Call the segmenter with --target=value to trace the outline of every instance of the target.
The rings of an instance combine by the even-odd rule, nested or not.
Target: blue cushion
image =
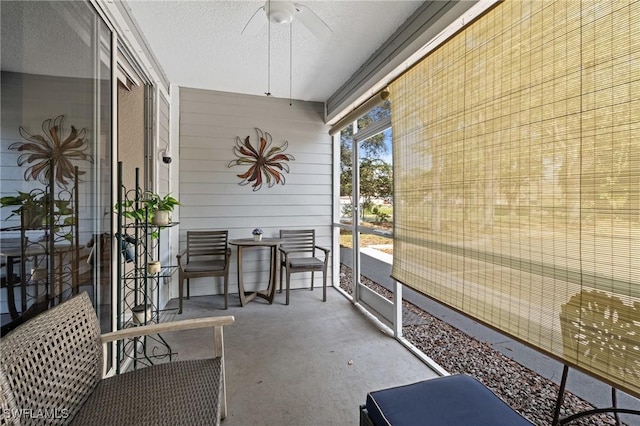
[[[414,426],[418,425],[441,426],[493,426],[502,425],[515,426],[522,425],[531,426],[532,424],[505,403],[490,390],[474,378],[464,375],[453,375],[424,381],[408,385],[371,392],[367,395],[366,406],[369,416],[375,425]]]

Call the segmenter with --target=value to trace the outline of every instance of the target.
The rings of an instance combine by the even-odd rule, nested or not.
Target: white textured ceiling
[[[156,1],[128,0],[130,10],[171,83],[179,86],[258,95],[264,95],[268,88],[268,24],[256,35],[240,34],[256,9],[264,5],[264,1],[237,0],[233,1],[186,1],[180,0]],[[291,85],[293,99],[324,102],[348,79],[369,56],[421,5],[422,1],[363,1],[341,0],[327,1],[301,0],[297,2],[310,8],[331,27],[333,33],[325,40],[317,39],[299,22],[294,21],[293,28]],[[271,24],[271,74],[270,91],[274,97],[288,98],[290,80],[289,25]],[[267,19],[263,12],[255,19]]]

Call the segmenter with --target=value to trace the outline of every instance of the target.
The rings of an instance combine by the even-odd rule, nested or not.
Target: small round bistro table
[[[283,240],[278,238],[262,238],[259,242],[253,238],[231,239],[228,244],[237,246],[238,255],[237,260],[238,286],[239,295],[241,306],[244,306],[258,296],[268,301],[270,305],[273,301],[275,293],[277,271],[279,264],[279,253],[278,249]],[[270,248],[270,270],[269,281],[267,289],[254,292],[246,293],[244,289],[242,268],[243,262],[243,251],[246,249],[257,248]]]

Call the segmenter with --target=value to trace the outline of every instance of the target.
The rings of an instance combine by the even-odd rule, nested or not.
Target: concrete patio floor
[[[284,294],[277,294],[272,306],[260,298],[240,308],[237,295],[230,295],[228,311],[223,310],[223,296],[194,297],[184,301],[184,313],[176,316],[176,320],[208,316],[235,315],[236,323],[225,328],[225,344],[228,415],[222,425],[337,425],[358,424],[358,406],[364,402],[368,391],[406,384],[438,376],[434,372],[393,338],[385,333],[335,289],[327,288],[327,303],[322,302],[321,290],[292,290],[290,306],[284,305]],[[192,359],[210,356],[211,340],[210,329],[163,335],[178,354],[178,359]],[[177,300],[172,300],[168,307],[177,306]]]

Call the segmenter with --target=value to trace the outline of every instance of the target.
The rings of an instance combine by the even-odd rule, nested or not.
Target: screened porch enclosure
[[[638,2],[506,2],[499,4],[441,46],[391,85],[395,175],[394,278],[550,355],[633,394],[640,393],[640,354],[639,348],[640,246],[640,128],[640,72],[638,34],[633,22],[640,13]]]
[[[332,288],[326,305],[316,291],[308,291],[309,276],[296,278],[290,308],[277,293],[274,305],[253,302],[244,308],[238,307],[236,251],[232,255],[230,309],[238,318],[237,330],[229,329],[232,376],[230,424],[319,424],[325,407],[339,407],[333,423],[353,423],[366,392],[446,373],[444,367],[421,363],[389,336],[406,345],[403,299],[411,289],[535,349],[539,356],[553,358],[633,396],[640,396],[640,28],[640,1],[490,1],[470,20],[460,16],[448,36],[437,35],[419,51],[431,53],[384,82],[390,100],[367,112],[333,139],[327,134],[330,100],[310,102],[173,85],[154,89],[156,96],[123,80],[119,52],[126,50],[133,70],[150,82],[147,67],[118,35],[105,1],[83,2],[3,2],[3,28],[17,26],[18,56],[34,58],[33,69],[12,69],[2,60],[2,198],[39,187],[44,182],[30,178],[14,144],[27,142],[26,134],[86,131],[89,160],[75,158],[84,176],[67,190],[79,190],[74,215],[63,227],[75,225],[75,246],[111,247],[91,262],[71,256],[73,262],[89,269],[84,285],[49,294],[57,279],[57,245],[66,245],[65,234],[54,243],[51,230],[61,228],[50,219],[30,228],[7,207],[2,210],[2,236],[19,245],[20,274],[9,272],[10,259],[2,264],[2,295],[21,286],[17,309],[0,302],[3,326],[45,297],[45,306],[53,306],[84,287],[90,288],[105,332],[115,326],[117,280],[113,217],[115,186],[111,170],[118,154],[127,158],[129,171],[136,166],[121,145],[144,138],[145,185],[180,198],[175,227],[165,232],[163,261],[173,263],[190,230],[229,229],[231,239],[250,237],[252,228],[261,227],[267,239],[288,228],[315,228],[323,246],[332,248],[328,286],[341,284],[341,259],[348,256],[353,273],[347,290],[352,292],[350,303]],[[229,168],[235,138],[254,137],[260,127],[289,145],[294,158],[285,184],[255,191],[239,184],[240,172]],[[49,59],[41,50],[58,51],[28,30],[57,14],[79,17],[61,30],[73,44],[52,38],[66,67],[83,66],[43,75],[38,64]],[[195,280],[184,316],[218,315],[222,283]],[[154,103],[141,109],[147,120],[140,136],[124,136],[125,98],[137,92]],[[248,288],[258,290],[270,266],[264,253],[256,254],[246,271]],[[158,305],[177,305],[177,274],[162,281]],[[205,338],[197,334],[175,344],[181,358],[196,356]],[[43,246],[45,273],[37,270],[34,256],[27,258],[25,242]],[[385,289],[365,283],[380,266],[372,261],[385,263],[381,269],[390,284]],[[172,166],[160,162],[171,149],[175,158]],[[448,345],[447,359],[464,352]],[[371,321],[359,308],[366,307],[380,322]],[[84,22],[90,38],[77,38]],[[40,7],[47,13],[25,13]],[[428,347],[418,357],[431,357]]]

